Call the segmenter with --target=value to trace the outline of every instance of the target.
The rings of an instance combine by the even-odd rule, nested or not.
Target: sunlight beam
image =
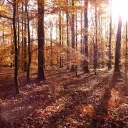
[[[121,15],[123,19],[126,19],[128,16],[128,12],[127,14],[128,10],[128,6],[127,8],[128,4],[128,0],[112,0],[112,13],[113,17],[118,17],[118,15]]]

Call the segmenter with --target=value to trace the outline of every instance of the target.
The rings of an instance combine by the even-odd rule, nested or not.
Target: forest
[[[127,9],[128,1],[126,0],[0,0],[0,128],[128,128],[128,7]]]

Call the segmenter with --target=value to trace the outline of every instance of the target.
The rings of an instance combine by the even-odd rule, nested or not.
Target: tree
[[[121,36],[122,22],[122,18],[120,14],[118,17],[118,27],[116,39],[116,47],[115,51],[116,49],[115,54],[115,63],[114,72],[120,72],[120,66],[119,68],[120,60],[120,55],[121,41]]]
[[[84,66],[84,72],[87,73],[89,72],[88,65],[88,1],[85,1],[84,6],[85,4],[84,17],[84,27],[86,32],[85,33],[84,37],[85,51],[85,60],[84,63],[85,61]]]
[[[127,26],[128,22],[126,18],[126,40],[125,44],[126,42],[125,47],[126,47],[125,50],[125,84],[127,85],[127,84],[128,82],[128,34],[127,36],[128,32],[127,34],[128,30],[127,31],[128,24]],[[127,86],[126,86],[126,92],[128,95],[128,86]]]
[[[111,62],[112,64],[111,59],[111,45],[112,31],[112,0],[110,2],[110,19],[109,32],[109,58],[108,65],[108,69],[111,69],[112,67],[112,66]]]
[[[72,20],[71,27],[71,31],[72,35],[71,33],[72,37],[72,47],[74,50],[75,46],[75,38],[74,25],[74,18],[75,20],[74,15],[74,0],[72,0],[72,11],[73,9],[72,16]]]
[[[62,34],[61,21],[61,10],[59,13],[59,38],[60,48],[62,45]],[[59,65],[61,69],[62,67],[62,62],[61,49],[60,52],[60,64]]]
[[[13,5],[13,24],[14,38],[14,45],[15,49],[14,47],[15,51],[15,68],[14,79],[15,85],[16,93],[19,94],[18,79],[18,47],[16,46],[18,46],[17,42],[17,38],[16,27],[16,0],[14,0]]]
[[[28,10],[28,1],[25,0],[25,2],[27,5],[26,6],[27,20],[27,24],[28,38],[28,56],[27,69],[27,79],[29,82],[30,78],[30,72],[31,58],[31,51],[30,42],[31,44],[30,37],[30,22]]]
[[[84,50],[83,49],[83,30],[82,32],[83,24],[83,17],[82,19],[83,15],[83,12],[81,8],[81,19],[80,17],[81,21],[80,25],[81,27],[81,41],[80,39],[81,47],[81,53],[82,55]],[[82,3],[81,1],[81,5],[82,7]]]
[[[97,18],[97,5],[95,5],[95,37],[94,50],[94,62],[93,62],[95,74],[96,74],[97,62],[97,49],[98,37],[97,30],[98,32],[97,27],[98,29]]]
[[[25,12],[24,25],[24,70],[26,73],[27,69],[27,6],[25,2]]]
[[[76,33],[75,41],[76,43],[75,42],[76,52],[78,49],[78,41],[77,34],[78,28],[77,24],[78,26],[77,19],[77,11],[76,14],[76,20],[75,18],[76,22],[76,30],[75,35]]]
[[[67,36],[67,38],[66,36],[67,40],[67,63],[69,60],[69,49],[68,51],[69,45],[69,20],[68,7],[68,0],[66,1],[67,9],[66,16],[66,20],[67,30],[66,28],[67,34],[66,32]],[[67,68],[70,68],[68,66],[67,64]]]
[[[22,5],[21,5],[22,7],[21,7],[21,11],[22,11],[22,25],[21,28],[23,29],[21,31],[22,31],[22,54],[21,55],[22,55],[22,61],[24,62],[23,60],[24,60],[24,28],[23,27],[24,27],[24,24],[23,23],[24,23],[24,18],[23,18],[24,17],[24,14],[23,11],[24,11],[24,6],[23,6],[23,2],[22,2]],[[23,66],[22,68],[24,70],[24,65]],[[23,64],[24,64],[24,63]]]
[[[50,44],[51,52],[51,56],[50,65],[53,66],[53,43],[52,34],[53,28],[53,24],[50,20],[50,29],[51,27],[50,32]]]
[[[39,0],[37,1],[38,3],[38,80],[45,80],[44,69],[44,45],[45,41],[44,36],[44,0]]]

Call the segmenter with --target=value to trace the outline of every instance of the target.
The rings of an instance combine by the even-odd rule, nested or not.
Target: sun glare
[[[112,0],[112,14],[114,18],[117,18],[118,16],[118,14],[120,14],[124,20],[125,19],[128,17],[128,0]]]

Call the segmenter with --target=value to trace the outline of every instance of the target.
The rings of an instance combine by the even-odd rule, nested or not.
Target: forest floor
[[[96,76],[92,70],[89,74],[85,74],[79,69],[77,77],[75,73],[63,68],[61,69],[50,69],[46,71],[46,80],[39,82],[36,79],[37,73],[33,72],[31,74],[31,81],[26,83],[26,78],[25,74],[21,71],[19,73],[20,94],[16,96],[13,81],[13,76],[14,68],[1,68],[0,71],[0,128],[128,128],[128,96],[127,85],[124,81],[123,73],[121,74],[113,74],[113,70],[99,69]]]

